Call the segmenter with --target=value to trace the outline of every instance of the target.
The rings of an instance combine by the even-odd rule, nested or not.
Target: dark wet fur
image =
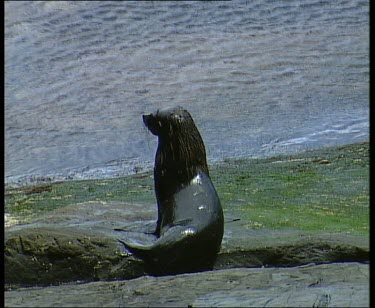
[[[169,209],[164,209],[161,205],[167,200],[182,186],[187,185],[198,172],[200,170],[204,172],[209,176],[209,172],[206,159],[206,153],[204,144],[200,134],[190,114],[184,109],[180,107],[163,110],[152,114],[143,116],[143,120],[145,124],[153,134],[159,136],[159,142],[155,158],[154,175],[154,182],[155,192],[158,204],[158,220],[155,234],[160,236],[161,220],[161,216]],[[164,226],[172,221],[164,220]]]
[[[152,244],[142,244],[129,238],[125,240],[119,239],[126,249],[144,261],[146,271],[150,274],[161,275],[201,271],[212,269],[221,244],[224,229],[224,220],[222,208],[216,191],[209,177],[204,144],[199,132],[190,114],[181,107],[169,108],[171,109],[159,110],[152,114],[143,116],[143,121],[148,128],[159,140],[155,160],[154,174],[155,190],[158,206],[158,214],[157,227],[154,234],[158,239]]]

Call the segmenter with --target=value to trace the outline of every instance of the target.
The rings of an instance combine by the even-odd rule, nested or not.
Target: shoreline
[[[250,159],[228,159],[218,164],[210,165],[210,176],[218,192],[225,211],[230,211],[239,216],[248,219],[250,227],[256,229],[265,227],[276,228],[293,228],[317,231],[323,229],[353,233],[366,234],[368,230],[369,178],[369,142],[363,142],[341,146],[320,148],[293,155],[281,155],[268,158]],[[97,179],[86,179],[59,181],[18,187],[5,187],[5,205],[4,210],[6,221],[9,225],[21,224],[34,217],[62,207],[85,202],[113,202],[155,204],[154,186],[152,170],[125,176]]]
[[[57,172],[44,175],[32,174],[25,174],[5,177],[4,180],[5,189],[19,188],[37,185],[56,183],[66,181],[93,180],[100,180],[118,178],[150,172],[152,171],[154,162],[145,162],[133,164],[125,163],[120,159],[120,160],[91,165],[87,166],[68,169],[64,172]],[[370,143],[368,141],[362,141],[358,142],[350,143],[340,145],[319,147],[315,148],[306,148],[305,150],[296,152],[288,153],[272,154],[260,157],[256,156],[252,157],[234,157],[211,159],[210,167],[219,167],[228,161],[245,160],[249,160],[270,159],[274,157],[284,157],[302,155],[307,152],[317,151],[326,149],[353,145]]]
[[[301,154],[258,159],[225,160],[221,165],[210,165],[210,174],[223,206],[225,221],[224,235],[220,251],[213,271],[158,277],[148,276],[141,261],[125,251],[118,243],[119,234],[115,228],[137,232],[149,232],[154,229],[157,213],[152,171],[111,179],[70,181],[5,190],[5,212],[10,223],[5,229],[6,306],[47,306],[53,303],[58,306],[78,305],[89,302],[99,306],[136,306],[159,303],[193,306],[210,303],[212,275],[217,283],[212,289],[217,291],[231,285],[238,293],[238,286],[245,285],[246,303],[253,299],[250,291],[256,291],[255,281],[261,282],[260,287],[267,291],[255,307],[285,293],[285,285],[293,290],[298,286],[298,297],[304,291],[304,306],[317,306],[315,298],[332,299],[332,303],[367,303],[369,248],[369,142],[309,151]],[[197,288],[189,295],[182,291],[178,297],[160,298],[160,284],[166,281],[165,288],[176,288],[175,278],[180,281],[182,289],[186,289],[187,281]],[[353,287],[363,291],[357,299],[352,297]],[[97,302],[99,288],[107,295]],[[236,306],[237,292],[233,294],[232,306]],[[124,300],[124,286],[130,290]],[[319,289],[320,293],[311,297],[311,292]],[[259,272],[263,278],[251,278]],[[115,305],[113,301],[114,296],[119,296]],[[234,271],[244,276],[233,276]],[[86,282],[77,286],[77,281]],[[291,306],[289,301],[283,306]],[[277,287],[280,293],[275,293]]]

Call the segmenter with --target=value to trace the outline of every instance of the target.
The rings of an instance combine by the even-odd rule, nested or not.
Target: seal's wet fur
[[[129,250],[145,261],[147,271],[152,274],[169,274],[198,271],[212,269],[214,262],[219,251],[223,234],[223,213],[217,193],[209,177],[209,171],[207,166],[206,153],[202,138],[190,114],[180,106],[172,108],[159,110],[152,114],[143,115],[143,121],[150,131],[158,137],[158,147],[155,159],[154,174],[155,190],[158,207],[158,218],[155,234],[158,238],[153,244],[145,245],[128,241],[119,240]]]
[[[204,171],[209,177],[209,172],[206,159],[206,153],[204,144],[200,134],[190,114],[185,110],[180,107],[170,109],[158,110],[155,114],[143,115],[143,120],[145,124],[153,134],[159,136],[159,141],[155,159],[154,174],[154,181],[156,197],[158,202],[158,219],[155,234],[160,236],[160,227],[171,222],[171,218],[168,214],[168,209],[163,206],[164,202],[170,198],[180,187],[188,184],[199,170]]]

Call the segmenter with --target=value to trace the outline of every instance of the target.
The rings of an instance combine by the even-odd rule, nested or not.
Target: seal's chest
[[[220,202],[212,183],[208,176],[203,172],[199,172],[191,181],[188,185],[184,187],[173,196],[175,205],[174,210],[174,216],[176,220],[182,220],[190,217],[192,221],[205,219],[210,224],[210,216],[215,217],[217,212],[221,210]]]

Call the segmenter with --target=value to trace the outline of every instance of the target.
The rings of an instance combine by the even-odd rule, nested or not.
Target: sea
[[[238,0],[226,1],[5,1],[5,107],[5,186],[19,186],[49,181],[114,177],[152,170],[158,140],[144,126],[141,116],[165,107],[182,106],[190,112],[204,140],[209,164],[215,164],[229,158],[251,158],[303,152],[310,149],[365,141],[369,140],[369,0]]]

